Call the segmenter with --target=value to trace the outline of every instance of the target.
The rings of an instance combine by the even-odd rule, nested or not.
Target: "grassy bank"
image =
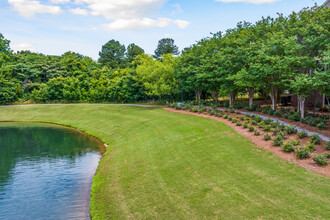
[[[329,204],[330,184],[329,179],[284,161],[268,152],[257,148],[249,141],[222,123],[208,119],[168,112],[160,108],[147,108],[123,106],[102,106],[90,105],[82,106],[67,105],[63,106],[21,106],[0,108],[0,121],[44,121],[60,123],[73,126],[99,137],[110,145],[99,165],[92,188],[91,213],[95,219],[155,218],[160,219],[200,219],[204,218],[239,219],[251,218],[256,219],[304,219],[308,218],[325,219],[330,216]]]

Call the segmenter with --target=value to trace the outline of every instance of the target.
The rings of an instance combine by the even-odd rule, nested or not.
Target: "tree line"
[[[153,100],[167,101],[196,99],[200,102],[202,97],[218,101],[219,96],[228,96],[230,106],[234,106],[237,95],[242,94],[249,94],[249,105],[253,105],[254,94],[258,93],[269,97],[272,101],[272,109],[276,109],[278,97],[285,92],[297,95],[298,99],[298,109],[304,119],[304,102],[313,90],[317,90],[321,93],[330,96],[330,75],[329,70],[330,58],[330,8],[315,7],[304,9],[297,13],[293,12],[288,17],[281,14],[274,18],[270,17],[263,18],[253,24],[245,21],[238,23],[236,27],[225,31],[216,33],[199,41],[182,51],[180,55],[177,47],[172,39],[167,38],[160,40],[154,56],[146,55],[141,47],[131,43],[127,48],[115,40],[111,40],[102,46],[97,62],[88,57],[70,51],[60,56],[48,56],[27,51],[12,53],[9,46],[9,42],[0,34],[0,103],[6,104],[21,100],[30,100],[37,102],[141,102]]]

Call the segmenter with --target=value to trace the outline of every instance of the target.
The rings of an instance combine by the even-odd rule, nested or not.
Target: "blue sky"
[[[70,50],[89,56],[96,60],[103,44],[112,39],[117,40],[126,45],[134,43],[142,47],[149,54],[153,54],[159,39],[169,37],[174,39],[180,50],[213,33],[235,27],[237,22],[245,20],[251,22],[255,22],[263,16],[276,16],[277,11],[287,15],[294,11],[298,11],[307,6],[312,6],[316,3],[320,5],[326,0],[0,0],[0,31],[7,39],[11,40],[11,48],[15,50],[27,49],[33,51],[53,55],[59,55]]]

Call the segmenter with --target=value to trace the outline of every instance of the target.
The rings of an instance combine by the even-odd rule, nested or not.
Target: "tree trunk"
[[[235,104],[235,94],[234,93],[230,93],[230,96],[229,101],[230,107],[233,107]]]
[[[211,95],[215,102],[218,103],[219,99],[219,92],[217,91],[211,91]]]
[[[270,97],[271,95],[272,105],[272,109],[275,110],[276,110],[277,105],[276,107],[277,101],[278,90],[277,86],[272,86],[271,88]]]
[[[305,114],[305,102],[306,98],[302,96],[299,95],[297,96],[299,108],[297,109],[299,110],[301,114],[301,118],[304,118],[305,117],[304,112]]]
[[[195,89],[196,98],[199,104],[201,101],[202,90],[201,89],[197,89],[196,91]]]
[[[254,88],[250,87],[249,89],[248,87],[249,97],[249,106],[251,107],[253,104],[254,92]]]

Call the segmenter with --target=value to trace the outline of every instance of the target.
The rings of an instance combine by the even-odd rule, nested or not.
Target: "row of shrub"
[[[288,125],[286,126],[278,122],[271,119],[264,119],[257,115],[253,115],[239,116],[234,117],[228,113],[235,113],[240,115],[240,112],[233,109],[229,109],[221,110],[216,107],[218,106],[212,106],[212,108],[207,108],[204,106],[196,106],[188,104],[181,106],[176,105],[178,104],[170,104],[169,107],[175,108],[181,110],[186,110],[202,114],[207,114],[226,119],[237,125],[249,130],[249,132],[253,132],[255,136],[260,136],[260,130],[256,129],[258,128],[265,132],[264,136],[264,140],[268,141],[272,140],[274,145],[282,148],[286,152],[295,152],[298,159],[305,159],[310,157],[311,153],[315,151],[316,149],[315,145],[321,144],[321,138],[316,134],[310,136],[311,141],[307,142],[305,146],[300,146],[301,142],[294,139],[289,141],[284,142],[287,138],[287,135],[293,134],[297,134],[298,138],[302,139],[308,136],[307,132],[303,130],[298,132],[294,126]],[[330,154],[325,153],[327,154],[314,156],[313,159],[316,163],[323,166],[327,165],[329,156]],[[326,142],[326,149],[330,151],[330,142]],[[271,133],[272,135],[268,134]]]
[[[301,114],[295,109],[281,107],[279,110],[273,110],[270,106],[262,107],[258,105],[254,105],[256,104],[250,106],[246,104],[235,104],[232,109],[237,109],[241,110],[262,112],[262,113],[271,115],[276,117],[280,117],[291,120],[292,121],[299,121],[303,123],[307,124],[311,126],[316,127],[320,130],[324,130],[326,127],[329,121],[330,117],[327,115],[315,113],[311,113],[305,112],[305,118],[301,119]],[[211,102],[203,102],[203,103],[199,108],[206,106],[209,106],[213,108],[216,107],[220,107],[229,108],[229,103],[227,102],[220,102],[217,104],[215,104]],[[196,102],[189,102],[185,105],[189,106],[196,105]]]

